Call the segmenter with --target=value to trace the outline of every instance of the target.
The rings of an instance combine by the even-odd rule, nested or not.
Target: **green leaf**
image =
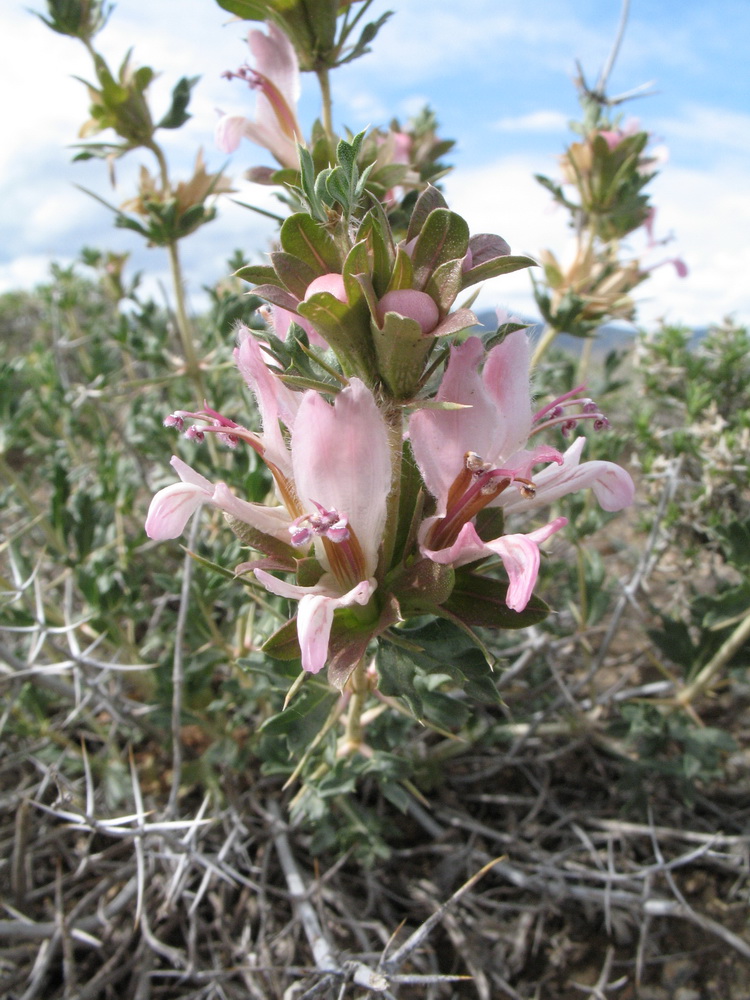
[[[296,213],[285,220],[280,230],[280,239],[283,250],[305,262],[317,275],[335,272],[340,274],[343,262],[333,241],[324,228],[309,215],[302,213]]]
[[[290,292],[300,300],[303,300],[308,287],[319,275],[306,263],[297,257],[281,251],[270,253],[271,260],[276,274]]]
[[[462,287],[462,261],[458,259],[452,259],[441,264],[430,276],[424,289],[436,303],[441,315],[446,315]]]
[[[396,258],[390,278],[387,291],[410,289],[413,285],[413,269],[411,259],[402,247],[398,247],[396,253]]]
[[[284,287],[284,283],[279,277],[273,267],[266,265],[246,265],[235,271],[233,276],[256,285],[269,284],[273,284],[280,288]]]
[[[408,651],[390,642],[381,641],[378,646],[377,667],[379,678],[378,689],[386,696],[402,698],[417,719],[422,719],[423,715],[422,701],[413,683],[417,672],[417,664]]]
[[[419,718],[422,711],[421,698],[415,687],[415,668],[419,668],[427,674],[444,673],[463,688],[469,696],[488,703],[499,703],[500,697],[493,682],[491,669],[483,653],[458,626],[444,619],[437,619],[429,624],[415,628],[398,629],[386,634],[380,642],[377,660],[378,670],[384,672],[389,693],[402,696]],[[419,713],[414,709],[410,701],[419,705]],[[399,690],[400,685],[404,685],[404,690]]]
[[[330,204],[337,202],[341,205],[345,215],[348,217],[352,208],[350,183],[343,168],[341,167],[335,167],[327,176],[325,180],[325,189],[331,199]]]
[[[412,259],[414,274],[414,288],[423,291],[434,271],[447,261],[463,259],[467,251],[469,240],[469,227],[463,218],[447,209],[439,208],[431,212],[420,232],[413,250]]]
[[[342,302],[328,292],[315,293],[308,301],[299,304],[298,313],[310,321],[329,344],[336,354],[346,375],[355,375],[363,379],[367,384],[371,384],[374,376],[374,360],[369,327],[369,312],[363,299],[353,305],[347,302]]]
[[[410,399],[414,394],[419,384],[423,371],[425,361],[434,344],[434,338],[425,336],[419,323],[415,320],[390,312],[386,312],[382,328],[372,325],[372,337],[375,349],[378,372],[396,399]]]
[[[390,589],[398,600],[403,617],[408,618],[437,613],[437,606],[442,605],[449,597],[454,585],[454,569],[450,566],[443,566],[428,559],[421,559],[405,569],[391,582]]]
[[[291,753],[296,755],[304,751],[316,737],[326,722],[339,695],[326,686],[317,684],[305,684],[297,697],[284,711],[266,720],[260,728],[260,732],[265,736],[280,736],[285,738]]]
[[[375,209],[368,212],[362,221],[357,234],[357,242],[366,241],[368,252],[371,262],[370,272],[375,293],[378,298],[382,297],[388,287],[395,255],[390,232],[387,221]]]
[[[179,80],[172,92],[172,101],[170,109],[157,124],[156,128],[177,129],[191,117],[186,110],[189,103],[192,89],[200,78],[196,76],[190,78],[184,77]]]
[[[285,289],[279,285],[273,284],[257,285],[253,290],[254,294],[265,300],[286,310],[293,313],[297,313],[298,300]]]
[[[218,5],[223,9],[245,20],[249,20],[264,21],[269,15],[269,2],[261,0],[217,0]]]
[[[429,216],[435,210],[441,208],[448,209],[447,202],[441,193],[436,187],[429,185],[419,196],[415,204],[410,220],[405,241],[409,242],[417,237]]]
[[[529,267],[539,266],[537,261],[527,256],[521,256],[505,255],[482,263],[463,272],[461,287],[463,289],[478,282]]]
[[[266,640],[261,648],[263,652],[276,659],[288,661],[300,659],[300,650],[297,629],[297,621],[295,616],[278,629]]]
[[[549,612],[549,607],[544,601],[534,595],[521,613],[510,609],[506,603],[508,585],[504,582],[490,577],[468,572],[461,572],[456,575],[455,586],[449,598],[442,605],[465,624],[471,626],[505,629],[518,629],[537,624],[545,619]]]

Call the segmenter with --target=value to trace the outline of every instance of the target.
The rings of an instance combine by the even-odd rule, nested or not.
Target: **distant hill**
[[[629,324],[606,324],[599,329],[596,335],[594,348],[595,352],[606,355],[613,350],[626,350],[632,345],[636,335],[636,328]],[[584,339],[561,333],[555,341],[556,345],[574,354],[580,353]],[[495,311],[484,311],[476,315],[485,331],[492,331],[498,327]],[[540,320],[527,317],[519,317],[521,321],[530,323],[529,332],[532,339],[538,339],[543,329],[543,324]],[[700,327],[693,330],[692,346],[696,346],[706,334],[708,328]]]

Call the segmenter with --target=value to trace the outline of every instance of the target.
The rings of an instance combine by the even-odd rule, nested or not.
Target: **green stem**
[[[318,79],[321,92],[322,106],[322,118],[323,126],[330,144],[332,155],[334,151],[334,135],[332,121],[332,101],[329,72],[327,68],[324,67],[317,70],[316,73]]]
[[[578,365],[576,384],[582,384],[586,382],[588,371],[590,366],[594,337],[589,337],[584,340]]]
[[[186,364],[186,372],[195,383],[201,397],[204,393],[204,386],[195,347],[194,331],[187,311],[184,288],[184,281],[178,247],[178,239],[173,239],[167,245],[175,302],[176,322]],[[163,191],[166,197],[171,188],[168,165],[161,147],[153,140],[148,147],[157,159]]]
[[[363,729],[361,718],[365,703],[368,689],[364,660],[361,659],[351,676],[349,682],[352,688],[352,692],[347,714],[344,738],[344,745],[348,753],[355,752],[361,746]]]
[[[540,361],[556,337],[559,331],[554,327],[548,324],[545,328],[542,335],[535,348],[531,358],[530,367],[533,369]]]
[[[176,240],[169,243],[167,247],[169,257],[171,274],[175,299],[175,309],[177,325],[186,363],[186,371],[189,377],[195,382],[201,397],[205,395],[202,377],[195,348],[193,329],[187,311],[184,292],[184,283],[178,249],[178,244]]]
[[[390,570],[399,526],[399,515],[403,454],[403,412],[401,406],[394,403],[383,411],[388,429],[388,437],[391,454],[391,486],[387,501],[386,519],[380,568],[384,574]]]
[[[711,660],[706,664],[691,683],[682,689],[677,698],[678,703],[685,708],[689,707],[694,699],[710,689],[718,675],[724,667],[750,638],[750,609],[748,613],[722,645]]]

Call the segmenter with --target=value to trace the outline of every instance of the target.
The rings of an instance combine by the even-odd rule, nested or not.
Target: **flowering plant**
[[[529,517],[570,492],[591,487],[604,510],[616,511],[632,503],[634,488],[628,473],[609,461],[580,462],[586,438],[578,437],[562,453],[551,434],[569,435],[581,420],[601,429],[607,420],[581,386],[535,411],[532,401],[529,340],[523,324],[509,324],[482,340],[474,313],[457,298],[476,282],[534,264],[530,257],[514,256],[501,236],[474,234],[429,183],[414,200],[400,239],[359,158],[365,135],[337,142],[335,160],[322,166],[298,143],[299,169],[292,190],[300,206],[281,226],[280,244],[267,265],[246,266],[238,272],[268,304],[266,331],[239,327],[235,361],[261,412],[260,433],[210,407],[173,413],[165,420],[197,442],[211,435],[233,448],[248,447],[266,464],[274,491],[267,504],[249,503],[223,482],[212,483],[176,456],[171,462],[181,480],[156,493],[145,526],[152,539],[176,538],[199,507],[207,504],[223,512],[231,528],[254,553],[234,570],[238,578],[297,603],[296,612],[263,645],[269,656],[300,660],[304,676],[326,670],[329,682],[346,695],[375,688],[384,677],[389,690],[387,646],[408,648],[404,627],[427,616],[464,632],[486,655],[471,677],[487,683],[493,663],[477,628],[520,628],[541,621],[549,609],[533,595],[542,545],[567,524],[561,515],[529,528]],[[269,37],[280,43],[280,30],[271,25]],[[350,737],[347,747],[364,745]]]

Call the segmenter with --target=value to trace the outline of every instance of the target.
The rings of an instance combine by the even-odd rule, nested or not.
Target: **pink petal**
[[[374,573],[385,523],[387,497],[391,487],[391,462],[386,425],[371,392],[359,379],[353,378],[348,387],[336,395],[333,407],[317,392],[309,391],[304,394],[293,430],[291,446],[294,475],[298,497],[308,512],[316,513],[313,502],[345,515],[356,534],[365,556],[366,577]]]
[[[458,410],[419,410],[412,415],[409,422],[409,433],[415,457],[429,491],[438,501],[438,515],[445,514],[445,505],[450,487],[463,467],[466,451],[474,451],[487,461],[487,454],[495,451],[494,442],[498,432],[496,407],[486,391],[478,369],[484,350],[481,340],[471,336],[462,345],[452,348],[450,358],[436,400],[460,403],[470,408]]]
[[[255,58],[257,72],[263,78],[259,85],[254,122],[249,122],[244,133],[252,141],[267,148],[282,165],[294,168],[298,167],[298,156],[293,135],[302,142],[302,132],[296,120],[295,109],[300,93],[299,69],[295,50],[288,38],[275,24],[267,21],[268,35],[256,29],[249,32],[248,43]]]
[[[215,142],[219,149],[226,153],[233,153],[238,148],[245,133],[245,128],[249,121],[246,117],[238,115],[223,115],[219,120],[215,128]]]
[[[586,442],[584,436],[575,440],[563,455],[563,464],[559,466],[550,466],[533,477],[537,488],[535,499],[526,499],[509,490],[502,494],[500,504],[507,513],[531,510],[548,505],[561,497],[585,488],[592,488],[602,508],[608,511],[617,511],[632,504],[635,494],[635,488],[631,477],[623,468],[611,462],[599,460],[580,463],[580,456]]]
[[[210,500],[210,496],[202,487],[182,482],[173,484],[157,492],[151,501],[145,524],[146,533],[152,539],[161,541],[178,537],[183,531],[190,517],[200,506]]]
[[[287,476],[291,475],[291,458],[279,424],[279,420],[291,431],[303,396],[291,390],[281,382],[265,360],[261,347],[247,328],[240,326],[238,333],[239,346],[234,351],[235,361],[246,383],[255,396],[261,415],[263,430],[263,443],[269,460]]]
[[[277,507],[248,502],[237,497],[229,490],[225,483],[218,483],[214,489],[210,500],[214,506],[258,530],[288,544],[290,540],[288,528],[291,522],[291,518],[285,507]]]
[[[492,457],[485,456],[486,460],[494,461],[498,458],[506,458],[526,444],[531,430],[532,416],[530,381],[530,344],[525,330],[519,330],[508,335],[502,343],[490,350],[484,368],[483,378],[485,387],[496,407],[496,426],[495,451]]]
[[[177,456],[173,456],[170,460],[170,464],[177,473],[181,481],[199,487],[210,494],[214,490],[214,485],[206,478],[198,473]]]
[[[298,61],[294,47],[281,29],[271,22],[267,22],[268,35],[258,30],[251,30],[248,35],[248,44],[256,62],[256,70],[272,81],[290,108],[295,108],[300,96],[300,79]],[[259,98],[257,120],[272,127],[273,122],[266,118],[267,108],[262,106]],[[264,98],[263,104],[267,103]]]
[[[299,160],[295,141],[284,134],[279,127],[273,128],[246,119],[243,135],[251,141],[269,150],[277,161],[283,166],[295,169],[299,168]],[[262,100],[267,105],[266,99],[259,95],[259,108]]]
[[[365,580],[343,595],[337,594],[333,577],[326,576],[315,587],[305,588],[280,580],[261,569],[255,569],[255,576],[268,591],[283,597],[299,600],[297,623],[303,669],[315,674],[325,666],[334,610],[356,603],[366,605],[377,586],[375,580]]]
[[[504,535],[488,545],[501,559],[510,580],[506,600],[507,607],[519,612],[525,608],[532,595],[537,578],[540,559],[539,545],[567,523],[567,518],[560,517],[541,528],[527,534]]]
[[[327,292],[343,303],[348,302],[343,275],[339,273],[332,272],[321,275],[314,279],[308,286],[304,297],[305,301],[309,300],[312,295],[322,292]]]
[[[324,667],[328,656],[328,647],[335,609],[356,603],[362,605],[366,605],[375,587],[372,581],[363,581],[343,596],[334,598],[318,595],[308,595],[302,598],[298,607],[297,624],[303,670],[316,674]]]
[[[567,523],[567,518],[560,517],[546,525],[527,534],[504,535],[496,539],[485,542],[479,537],[473,524],[469,522],[463,526],[455,542],[448,548],[436,551],[422,548],[422,553],[438,564],[459,567],[491,555],[499,556],[509,577],[509,587],[505,603],[516,612],[524,609],[530,598],[537,578],[540,559],[538,546]],[[427,531],[430,524],[426,523]]]

